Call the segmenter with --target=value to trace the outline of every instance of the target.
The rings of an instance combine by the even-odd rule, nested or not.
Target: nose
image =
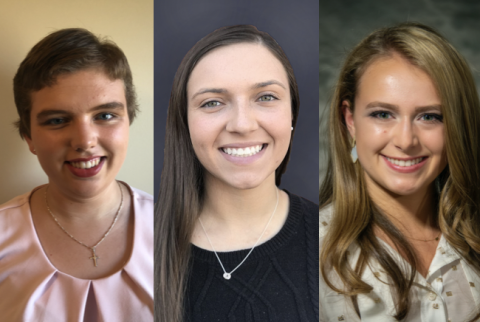
[[[413,123],[410,119],[405,118],[400,122],[396,125],[394,133],[393,142],[396,147],[404,152],[407,152],[413,148],[415,148],[419,143],[416,129]]]
[[[88,119],[80,119],[82,120],[77,120],[72,124],[70,133],[71,145],[73,149],[80,152],[89,150],[97,145],[97,139],[98,135],[97,130],[94,124]]]
[[[226,126],[226,130],[230,132],[243,133],[247,133],[256,130],[258,127],[257,117],[257,113],[254,106],[252,106],[247,98],[240,98],[235,101],[232,105],[230,112],[229,118]]]

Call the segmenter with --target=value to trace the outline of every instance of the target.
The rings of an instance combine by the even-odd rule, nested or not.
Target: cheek
[[[385,126],[379,126],[375,124],[365,122],[356,126],[356,139],[357,153],[360,155],[367,151],[376,152],[384,148],[387,143],[388,143],[389,137],[388,135],[389,131]]]
[[[128,147],[129,137],[129,124],[123,124],[121,125],[102,129],[99,133],[99,140],[104,147],[119,155],[125,155]]]
[[[288,149],[291,139],[292,131],[291,129],[292,125],[291,114],[290,110],[285,109],[280,113],[276,113],[273,115],[269,115],[269,117],[264,118],[261,125],[268,133],[273,139],[275,143],[277,151],[277,156],[276,160],[279,164],[283,159]]]
[[[202,154],[206,149],[208,147],[212,145],[215,141],[216,136],[215,133],[218,132],[218,118],[201,117],[194,115],[189,115],[188,122],[190,136],[194,150],[197,156]]]
[[[425,134],[422,140],[423,141],[425,146],[433,153],[438,154],[443,154],[444,148],[445,146],[444,141],[445,141],[444,134],[443,130],[441,131],[431,131]]]
[[[292,116],[291,111],[289,106],[278,107],[278,110],[272,111],[268,111],[259,113],[258,116],[259,121],[263,127],[269,130],[269,132],[274,132],[278,134],[287,133],[287,129],[291,132],[292,120]]]
[[[47,153],[51,155],[59,152],[65,145],[65,139],[61,132],[57,132],[44,133],[40,132],[32,132],[32,141],[35,147],[36,147],[37,153],[39,157],[43,154]]]
[[[432,131],[425,131],[420,139],[422,144],[432,155],[438,159],[443,168],[447,163],[445,147],[445,137],[443,129],[439,129]]]

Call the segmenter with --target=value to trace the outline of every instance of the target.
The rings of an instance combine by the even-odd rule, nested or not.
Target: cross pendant
[[[93,256],[89,258],[92,259],[94,262],[95,267],[97,267],[97,259],[101,258],[96,255],[96,251],[95,248],[92,248],[92,252]]]

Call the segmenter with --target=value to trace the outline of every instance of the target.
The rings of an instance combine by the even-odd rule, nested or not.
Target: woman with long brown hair
[[[480,105],[474,81],[468,65],[456,50],[437,32],[422,24],[407,23],[375,31],[354,48],[343,65],[331,105],[329,120],[330,158],[328,172],[320,192],[320,293],[321,315],[327,321],[474,321],[479,317],[480,293],[480,219],[478,211],[480,207],[480,150],[478,144],[480,124]]]
[[[318,321],[318,278],[317,205],[277,188],[287,165],[299,107],[298,89],[292,68],[285,54],[272,37],[252,26],[241,25],[217,29],[199,41],[186,55],[176,73],[172,90],[167,120],[165,158],[155,222],[156,250],[156,321]]]

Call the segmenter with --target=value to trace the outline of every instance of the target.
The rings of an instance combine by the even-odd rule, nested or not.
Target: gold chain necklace
[[[97,259],[101,258],[96,255],[96,247],[106,238],[113,228],[118,219],[119,214],[121,209],[123,205],[123,191],[120,185],[117,180],[117,183],[121,193],[121,200],[120,204],[113,221],[106,233],[103,236],[94,246],[89,246],[82,242],[77,239],[72,235],[59,223],[57,219],[52,212],[49,206],[47,198],[47,194],[49,186],[46,188],[44,196],[46,204],[47,209],[50,214],[59,227],[72,239],[81,245],[91,250],[93,255],[88,259],[92,259],[95,267],[97,267],[98,265]]]

